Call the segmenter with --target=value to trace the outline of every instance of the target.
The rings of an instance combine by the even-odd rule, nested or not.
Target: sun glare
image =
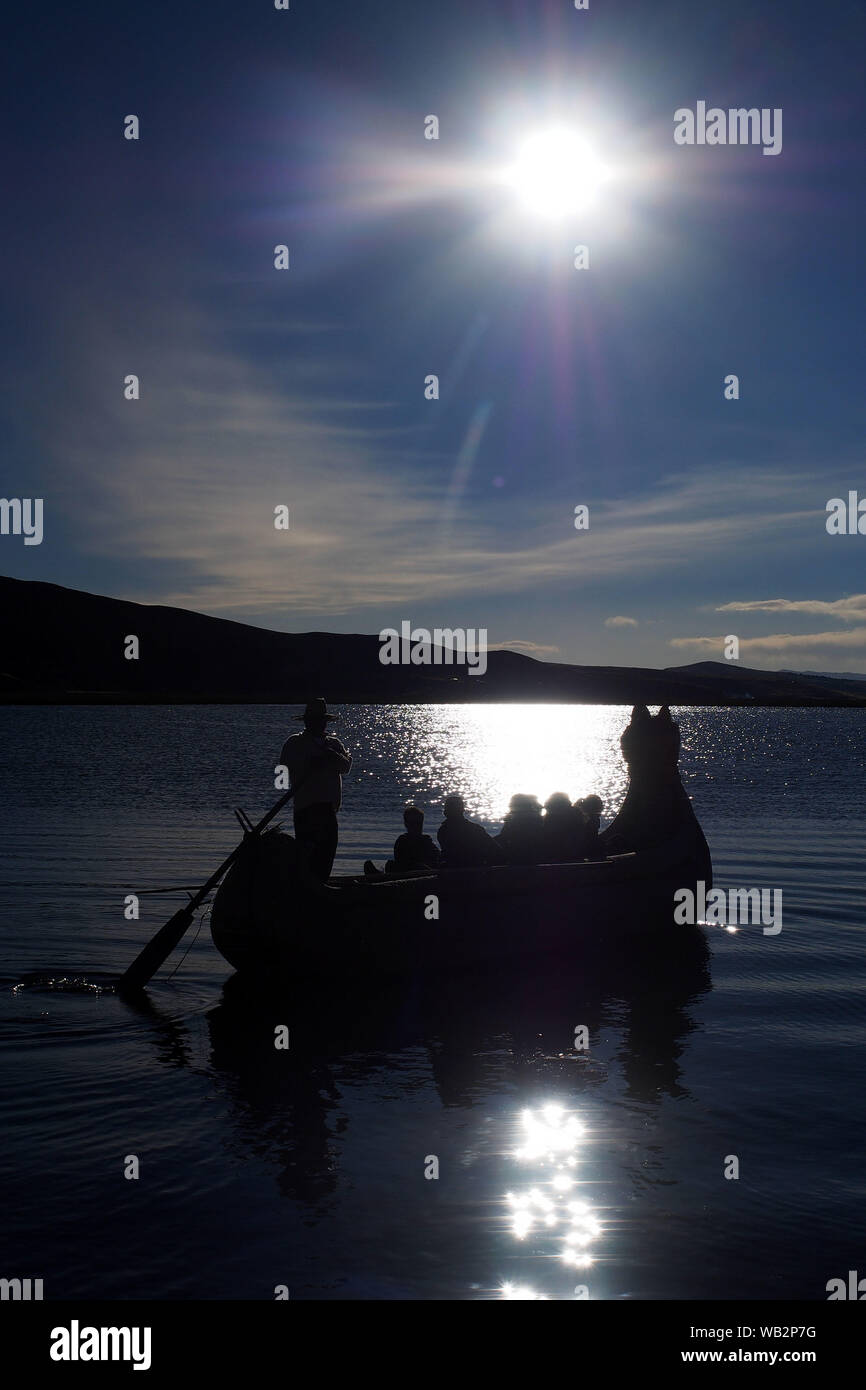
[[[512,1153],[524,1172],[529,1165],[536,1170],[532,1186],[505,1193],[508,1225],[515,1239],[524,1244],[532,1258],[556,1253],[561,1263],[572,1269],[588,1269],[594,1265],[595,1257],[589,1248],[604,1235],[604,1227],[590,1204],[578,1197],[580,1185],[576,1171],[587,1130],[577,1115],[556,1104],[549,1104],[537,1109],[526,1109],[521,1116],[524,1143]],[[501,1286],[501,1297],[509,1299],[532,1299],[543,1297],[529,1286],[508,1283]]]
[[[601,187],[610,177],[610,171],[581,136],[566,127],[554,127],[534,133],[519,148],[515,162],[504,171],[503,180],[516,194],[520,202],[528,211],[541,218],[556,220],[589,208],[596,200]]]

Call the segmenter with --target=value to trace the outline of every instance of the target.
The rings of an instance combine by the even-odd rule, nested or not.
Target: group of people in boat
[[[442,868],[465,868],[499,864],[530,864],[563,862],[604,857],[598,842],[602,804],[600,797],[589,796],[572,804],[566,793],[558,792],[548,797],[543,807],[535,795],[519,794],[512,796],[503,826],[497,835],[491,835],[478,823],[466,818],[464,798],[455,794],[445,797],[444,819],[437,832],[438,847],[423,830],[424,814],[416,805],[406,806],[403,816],[405,831],[395,842],[393,859],[387,861],[384,873],[397,873]],[[381,873],[368,859],[364,867],[368,876]]]
[[[437,832],[438,846],[424,830],[424,813],[412,804],[404,809],[404,832],[395,841],[393,857],[382,872],[368,860],[364,866],[366,875],[446,868],[463,868],[497,864],[527,864],[561,862],[605,857],[598,840],[603,804],[596,795],[572,803],[563,791],[549,795],[543,807],[534,795],[514,794],[500,832],[491,836],[482,825],[466,817],[463,798],[455,794],[444,798],[444,819]],[[330,877],[338,841],[337,815],[342,800],[342,775],[351,769],[353,759],[337,738],[327,734],[327,726],[336,716],[329,714],[324,698],[309,701],[303,713],[294,717],[305,725],[303,732],[291,735],[282,746],[281,763],[287,768],[292,791],[296,842],[304,849],[311,872],[323,881]]]

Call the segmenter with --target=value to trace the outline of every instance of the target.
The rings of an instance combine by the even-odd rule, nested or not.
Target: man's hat
[[[315,699],[308,701],[302,714],[294,716],[296,720],[301,721],[323,719],[326,721],[336,720],[339,716],[328,713],[325,699],[321,697],[316,697]]]

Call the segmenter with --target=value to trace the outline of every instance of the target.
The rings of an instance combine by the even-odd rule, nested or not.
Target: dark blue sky
[[[826,501],[866,487],[863,258],[866,11],[859,3],[754,3],[553,3],[392,3],[180,4],[38,8],[16,22],[5,85],[3,245],[9,321],[3,339],[3,496],[44,497],[44,543],[0,536],[1,571],[147,602],[166,602],[286,630],[376,631],[386,625],[473,626],[557,660],[660,665],[722,656],[722,635],[738,633],[745,664],[866,671],[866,536],[828,536]],[[524,137],[554,121],[578,128],[615,173],[593,210],[550,225],[519,211],[512,192],[492,179]],[[783,148],[676,146],[673,111],[697,104],[783,109]],[[590,270],[573,269],[574,244],[590,245]],[[274,531],[274,506],[290,506],[291,531]],[[573,530],[575,504],[590,505],[590,530]],[[123,400],[126,374],[141,377],[141,400]],[[275,244],[290,246],[291,269],[273,269]],[[140,141],[122,138],[127,113],[141,118]],[[426,374],[440,375],[440,400],[423,399]],[[739,375],[741,399],[723,399],[726,374]],[[423,119],[439,117],[440,140],[423,140]]]

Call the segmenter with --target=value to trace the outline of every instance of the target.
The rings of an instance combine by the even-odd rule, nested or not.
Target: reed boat
[[[453,972],[520,968],[521,962],[578,958],[584,953],[622,949],[648,937],[674,949],[690,929],[674,924],[674,892],[712,882],[711,854],[679,774],[680,733],[666,706],[652,717],[645,706],[636,706],[620,743],[630,778],[622,807],[599,839],[604,858],[571,862],[414,872],[371,878],[340,874],[321,884],[305,873],[294,837],[279,829],[249,836],[217,892],[211,914],[211,933],[217,949],[237,971],[266,975],[290,973],[297,978]]]

